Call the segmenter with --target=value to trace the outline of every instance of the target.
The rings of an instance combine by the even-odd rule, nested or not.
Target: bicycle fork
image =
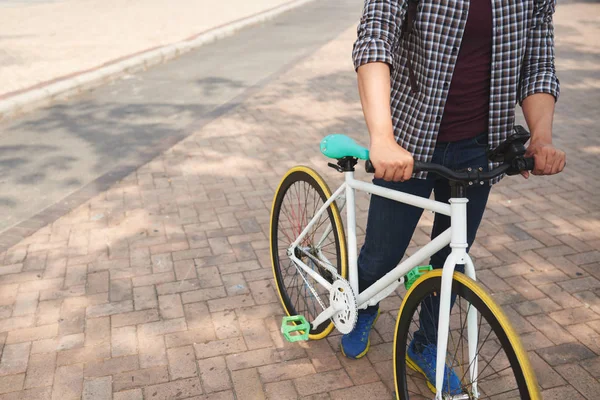
[[[446,365],[446,356],[450,327],[451,297],[453,273],[457,264],[465,264],[465,274],[475,281],[475,271],[473,263],[466,251],[468,246],[467,235],[467,198],[450,198],[451,212],[451,253],[446,260],[443,267],[440,300],[436,368],[436,395],[435,400],[443,400],[442,393],[444,373]],[[469,361],[469,373],[471,385],[471,395],[476,399],[480,398],[477,386],[478,366],[477,353],[478,337],[477,312],[475,308],[469,307],[467,318],[467,326]]]

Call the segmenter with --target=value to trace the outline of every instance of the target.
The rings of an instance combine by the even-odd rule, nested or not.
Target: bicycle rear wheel
[[[477,311],[478,340],[477,345],[478,365],[477,386],[480,400],[487,399],[541,399],[538,386],[526,352],[522,348],[520,341],[502,310],[485,291],[474,281],[460,273],[454,273],[452,285],[452,294],[456,299],[451,311],[450,332],[446,357],[446,365],[452,367],[460,381],[460,388],[463,398],[455,393],[453,398],[448,391],[442,394],[444,399],[473,398],[473,383],[471,379],[469,369],[467,314],[472,308]],[[428,320],[427,314],[440,305],[436,295],[440,293],[442,270],[435,270],[420,278],[408,291],[399,312],[396,328],[394,346],[394,370],[397,398],[405,400],[430,399],[435,389],[435,383],[427,380],[412,358],[407,356],[408,348],[420,326],[420,319]],[[420,355],[422,364],[425,359],[424,353],[415,352],[414,348],[423,349],[429,346],[437,346],[437,337],[427,337],[423,329],[418,335],[418,345],[412,345],[411,356]],[[435,329],[424,330],[437,333],[438,320],[432,317],[429,321],[435,321]]]
[[[313,321],[323,310],[322,306],[329,307],[329,292],[309,275],[297,266],[286,252],[313,218],[317,212],[331,196],[331,192],[324,180],[313,170],[307,167],[300,166],[291,169],[283,178],[276,192],[272,208],[270,232],[271,258],[277,290],[287,315],[303,315],[307,321]],[[325,279],[332,284],[336,277],[323,265],[327,266],[345,279],[347,273],[346,266],[346,245],[342,222],[336,202],[333,202],[317,220],[307,234],[294,255]],[[322,339],[330,333],[335,325],[329,320],[310,330],[309,339]]]

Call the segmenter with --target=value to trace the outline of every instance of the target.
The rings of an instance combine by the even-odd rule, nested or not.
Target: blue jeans
[[[359,280],[359,290],[363,291],[395,267],[403,257],[422,213],[423,209],[400,203],[372,194],[369,209],[365,241],[358,258]],[[474,138],[448,143],[438,143],[435,148],[432,163],[440,164],[454,170],[482,167],[484,171],[488,171],[488,160],[486,155],[487,133]],[[374,179],[373,184],[428,198],[433,190],[436,201],[448,202],[450,195],[449,181],[429,172],[427,179],[414,179],[404,182],[388,182],[381,179]],[[491,186],[487,185],[470,187],[465,191],[469,200],[467,207],[467,234],[469,249],[473,242],[485,209]],[[424,344],[426,338],[431,344],[437,337],[437,321],[439,313],[439,303],[436,298],[423,300],[420,315],[420,329],[414,336]],[[450,227],[450,217],[436,213],[431,236],[434,238]],[[430,264],[435,268],[441,268],[452,249],[447,246],[431,257]],[[464,265],[457,265],[455,270],[464,272]]]

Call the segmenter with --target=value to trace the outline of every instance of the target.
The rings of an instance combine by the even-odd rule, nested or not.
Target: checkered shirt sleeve
[[[553,16],[555,9],[555,4],[556,0],[544,0],[536,3],[533,13],[532,23],[527,40],[527,44],[526,51],[523,62],[521,80],[519,90],[519,105],[527,97],[536,93],[545,93],[552,94],[557,100],[559,95],[559,81],[556,75],[554,53],[554,37]]]
[[[406,0],[365,0],[362,17],[357,29],[357,39],[354,44],[352,55],[355,69],[365,64],[375,62],[380,62],[387,63],[392,70],[394,66],[393,51],[397,44],[401,28],[401,21],[403,21],[406,10]]]

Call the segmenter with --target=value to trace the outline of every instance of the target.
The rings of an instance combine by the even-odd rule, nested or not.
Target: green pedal
[[[420,277],[433,269],[431,265],[426,265],[428,266],[418,266],[414,268],[410,271],[408,273],[405,277],[404,283],[405,287],[407,290],[413,285],[415,281],[419,279]]]
[[[283,317],[281,329],[281,333],[288,342],[305,341],[309,339],[310,323],[306,321],[305,317],[300,315],[290,316]]]

